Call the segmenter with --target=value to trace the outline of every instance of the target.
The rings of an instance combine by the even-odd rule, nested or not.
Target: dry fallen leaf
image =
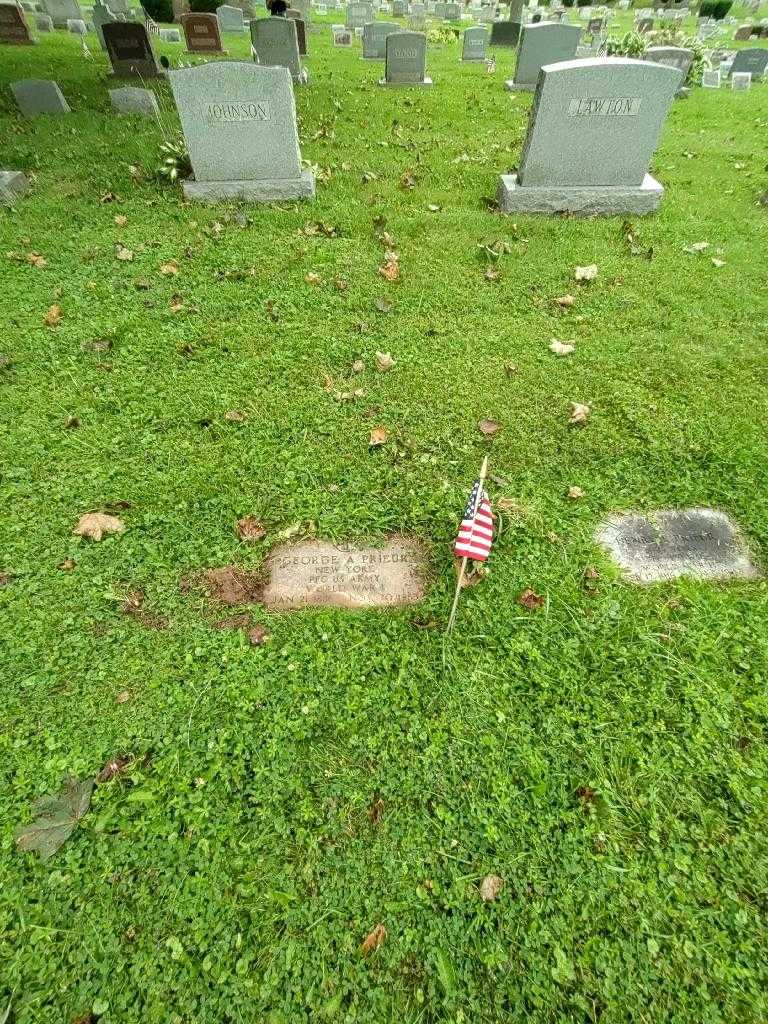
[[[717,258],[713,257],[711,261],[714,267],[720,268],[726,265],[724,260]]]
[[[568,490],[567,495],[569,499],[577,500],[583,498],[585,493],[581,487],[575,486],[571,486]]]
[[[261,646],[268,640],[270,635],[268,630],[262,624],[257,624],[249,630],[248,637],[252,646]]]
[[[120,261],[129,262],[133,261],[134,255],[133,251],[117,243],[116,248],[116,258]]]
[[[690,254],[696,254],[702,252],[708,248],[710,243],[706,241],[699,242],[684,246],[683,251]]]
[[[116,215],[114,219],[114,223],[119,227],[123,227],[127,224],[128,220],[127,216],[123,215]]]
[[[321,276],[314,272],[310,272],[305,275],[305,283],[313,286],[317,286],[321,284],[322,280]]]
[[[378,273],[389,282],[396,282],[399,278],[399,264],[396,254],[389,252],[384,264],[378,268]]]
[[[62,314],[61,307],[57,304],[52,304],[48,310],[45,319],[45,323],[50,329],[58,326],[62,318]]]
[[[574,297],[569,294],[564,295],[554,299],[555,304],[556,304],[562,308],[566,308],[574,306],[575,301]]]
[[[499,497],[494,500],[493,508],[501,512],[507,512],[517,514],[521,514],[525,511],[524,506],[520,504],[517,500],[509,497]]]
[[[129,690],[123,690],[117,695],[115,699],[117,704],[123,704],[127,702],[131,699],[131,694]]]
[[[125,525],[121,519],[113,516],[101,513],[89,513],[82,516],[73,532],[76,535],[81,536],[99,542],[105,534],[120,533],[125,529]]]
[[[380,797],[374,796],[374,800],[368,810],[368,817],[373,825],[378,825],[383,815],[384,807],[384,801]]]
[[[490,266],[486,270],[484,276],[486,280],[491,281],[495,281],[499,280],[501,276],[501,272],[494,267]]]
[[[75,569],[76,565],[75,561],[71,558],[67,558],[62,562],[58,565],[58,569],[62,571],[71,571]]]
[[[527,589],[522,592],[518,598],[518,603],[530,611],[538,610],[544,605],[545,601],[544,597],[537,594],[534,590]]]
[[[377,351],[375,357],[376,368],[381,372],[387,372],[395,365],[395,361],[390,353]]]
[[[96,777],[96,783],[103,784],[112,780],[121,774],[130,763],[130,758],[122,756],[117,756],[108,760],[104,765]]]
[[[35,801],[32,812],[37,818],[32,823],[16,830],[14,837],[17,849],[24,852],[33,851],[39,855],[41,861],[46,861],[58,850],[74,831],[78,822],[88,810],[94,783],[93,776],[80,781],[76,776],[65,779],[62,787],[57,794],[48,794],[40,797]]]
[[[574,279],[578,282],[595,280],[598,275],[598,269],[597,265],[593,264],[592,265],[582,266],[577,266],[574,271]]]
[[[484,902],[495,901],[499,895],[504,884],[503,879],[496,875],[490,874],[485,877],[481,883],[480,892],[481,898]]]
[[[246,542],[257,542],[264,538],[267,532],[265,527],[262,522],[258,520],[253,516],[250,515],[237,520],[237,533],[240,539]]]
[[[387,934],[386,927],[382,924],[377,924],[366,937],[362,944],[361,949],[362,955],[366,957],[379,948],[385,941]]]
[[[504,369],[507,376],[513,376],[517,374],[519,368],[514,362],[508,362],[504,364]]]
[[[477,425],[479,431],[486,437],[494,437],[501,429],[501,424],[490,419],[481,419]]]
[[[36,252],[31,252],[27,254],[26,259],[27,263],[39,269],[44,269],[47,265],[47,261],[43,256]]]
[[[385,427],[379,426],[370,430],[369,443],[369,447],[377,447],[386,443],[388,439],[388,431]]]
[[[585,425],[591,413],[591,406],[575,402],[570,402],[571,411],[569,421],[570,425]]]
[[[160,273],[165,276],[173,276],[179,274],[179,268],[177,262],[171,260],[160,265],[159,270]]]
[[[225,415],[225,420],[229,422],[241,423],[246,421],[247,417],[246,414],[239,410],[234,409],[226,412]]]
[[[574,352],[575,348],[575,344],[568,342],[562,342],[556,339],[552,339],[549,348],[550,351],[559,356],[567,356]]]
[[[356,374],[364,371],[365,365],[362,359],[357,359],[352,363],[351,368],[351,372]]]
[[[392,302],[385,297],[381,297],[377,298],[375,303],[377,310],[381,312],[386,314],[390,313],[392,309]]]

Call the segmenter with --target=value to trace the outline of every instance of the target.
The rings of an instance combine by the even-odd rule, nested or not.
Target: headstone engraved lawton
[[[542,65],[571,60],[575,57],[581,33],[580,27],[556,22],[544,22],[522,27],[514,78],[504,84],[509,91],[521,90],[534,92]]]
[[[70,108],[56,82],[48,80],[27,79],[9,83],[17,104],[22,114],[27,117],[31,117],[43,114],[66,114],[70,112]]]
[[[282,66],[288,69],[294,82],[301,82],[304,77],[299,51],[297,34],[295,21],[277,17],[251,20],[250,26],[253,48],[259,64],[267,66]]]
[[[759,568],[752,560],[739,530],[723,512],[709,508],[690,508],[681,510],[661,510],[647,516],[636,514],[616,515],[609,518],[596,532],[596,541],[605,547],[629,579],[639,583],[648,583],[688,576],[700,579],[756,578],[762,575]]]
[[[117,23],[103,24],[102,30],[107,51],[113,70],[113,77],[128,77],[136,75],[145,78],[159,77],[161,72],[156,60],[147,31],[143,25],[136,23]]]
[[[488,36],[486,28],[482,26],[474,26],[466,30],[463,35],[462,62],[485,62]]]
[[[383,22],[370,22],[364,26],[362,58],[368,60],[384,60],[386,55],[386,38],[394,32],[402,32],[401,27],[393,23]]]
[[[153,92],[149,90],[135,87],[125,87],[109,91],[110,100],[114,109],[121,113],[137,115],[152,118],[159,118],[159,110],[156,98]]]
[[[684,84],[688,75],[694,56],[694,52],[686,48],[670,46],[649,47],[643,56],[645,60],[678,68],[682,74],[682,80],[676,95],[681,98],[688,95],[690,90]]]
[[[625,58],[610,58],[549,64],[541,69],[518,173],[501,176],[498,199],[502,212],[607,214],[646,213],[657,209],[664,188],[647,172],[681,76],[679,69]]]
[[[265,67],[245,62],[219,61],[169,72],[169,78],[192,163],[194,178],[183,182],[184,195],[190,199],[206,202],[240,198],[254,202],[311,198],[315,192],[314,175],[301,167],[294,99],[290,73],[286,67]]]
[[[181,21],[188,53],[223,53],[218,19],[216,15],[209,13],[189,13],[182,16]]]
[[[386,41],[385,78],[378,83],[385,86],[432,86],[432,80],[425,75],[426,63],[426,35],[409,31],[389,35]]]
[[[2,2],[0,6],[0,43],[19,45],[30,44],[34,42],[31,36],[23,10],[14,3],[8,3]]]
[[[263,604],[276,610],[287,610],[313,606],[330,606],[348,609],[389,608],[416,603],[424,597],[425,585],[426,558],[420,543],[412,538],[392,538],[384,547],[360,547],[349,545],[337,545],[323,541],[309,541],[283,545],[272,552],[266,564],[270,572],[270,582],[262,589],[261,598]]]
[[[0,205],[13,205],[27,190],[29,186],[28,180],[22,172],[7,170],[0,170]]]

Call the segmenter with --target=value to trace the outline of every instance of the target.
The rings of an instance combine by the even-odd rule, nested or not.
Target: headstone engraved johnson
[[[506,82],[507,90],[512,90],[534,91],[536,87],[540,70],[543,65],[572,60],[575,56],[581,33],[580,27],[556,22],[543,22],[533,25],[523,26],[517,53],[517,61],[513,80]]]
[[[629,579],[640,584],[689,576],[700,579],[756,578],[762,575],[758,566],[754,564],[739,530],[723,512],[709,508],[691,508],[680,510],[662,510],[647,516],[632,514],[611,516],[596,532],[596,541],[605,547]]]
[[[237,197],[256,202],[314,197],[315,183],[312,171],[302,170],[297,131],[295,106],[290,74],[286,67],[265,67],[247,62],[219,61],[169,72],[169,78],[190,155],[195,178],[183,182],[184,196],[208,203]]]
[[[276,610],[318,606],[331,606],[350,609],[395,607],[415,603],[424,598],[426,558],[419,541],[407,538],[391,538],[384,547],[358,547],[350,545],[337,545],[323,541],[309,541],[283,545],[272,552],[267,561],[271,579],[260,595],[264,604]]]
[[[161,72],[156,60],[147,31],[142,24],[117,22],[104,24],[102,30],[105,44],[112,68],[114,77],[126,77],[135,75],[143,78],[160,76]]]
[[[675,68],[624,58],[573,60],[541,68],[518,173],[501,176],[498,198],[502,212],[552,213],[566,211],[585,214],[649,213],[658,207],[664,188],[647,172],[682,73]]]
[[[389,86],[432,86],[432,79],[425,76],[426,60],[426,34],[407,31],[390,34],[386,40],[385,77],[378,84]]]
[[[2,2],[0,6],[0,43],[21,45],[34,43],[32,39],[23,10],[14,3]]]
[[[206,13],[188,13],[180,17],[188,53],[223,53],[222,49],[219,22],[216,14]]]

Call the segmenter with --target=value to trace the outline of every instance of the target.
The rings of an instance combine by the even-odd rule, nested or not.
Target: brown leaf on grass
[[[384,810],[384,801],[378,796],[374,794],[374,798],[368,810],[368,816],[371,822],[374,826],[379,824],[382,818]]]
[[[534,591],[530,589],[526,589],[518,596],[518,603],[530,611],[538,610],[545,604],[545,598]]]
[[[252,620],[250,613],[242,613],[233,615],[217,621],[213,624],[213,628],[219,630],[233,630],[250,629]]]
[[[100,541],[105,534],[120,533],[126,528],[123,521],[117,517],[101,513],[89,513],[81,516],[73,532],[74,535],[85,537],[96,542]]]
[[[389,352],[381,352],[377,351],[375,355],[375,362],[377,370],[381,372],[388,372],[395,365],[395,361]]]
[[[308,272],[305,276],[305,283],[312,286],[319,286],[322,282],[322,277],[318,274],[314,272]]]
[[[361,946],[361,953],[365,958],[381,947],[385,940],[387,935],[386,927],[382,924],[377,924],[366,937]]]
[[[266,627],[261,624],[257,624],[252,628],[251,628],[248,634],[249,641],[252,646],[261,646],[269,639],[270,634]]]
[[[569,499],[576,500],[583,498],[585,493],[581,487],[577,486],[571,486],[568,490],[567,495]]]
[[[335,277],[333,282],[334,286],[338,291],[342,292],[348,290],[348,282],[344,279],[339,276]]]
[[[417,182],[415,171],[411,168],[407,168],[401,176],[399,184],[401,189],[406,190],[411,190],[416,186]]]
[[[48,310],[45,319],[45,324],[50,328],[54,328],[58,326],[62,318],[62,312],[61,307],[57,304],[52,304]]]
[[[575,402],[570,402],[570,411],[569,424],[576,426],[581,426],[586,424],[589,418],[591,411],[591,406]]]
[[[400,270],[397,255],[389,251],[385,260],[385,263],[378,268],[378,273],[391,283],[399,280]]]
[[[204,579],[210,596],[221,603],[228,605],[235,605],[246,604],[258,600],[261,590],[256,574],[250,573],[235,565],[230,565],[225,567],[209,569],[204,572]]]
[[[597,265],[593,264],[591,265],[574,267],[574,279],[578,282],[591,281],[597,278],[598,274],[598,269]]]
[[[43,256],[38,253],[33,251],[28,253],[26,256],[27,263],[36,268],[41,269],[45,268],[47,265],[47,261]]]
[[[376,299],[375,305],[377,310],[385,314],[389,314],[392,309],[392,305],[391,301],[384,297],[380,297]]]
[[[127,756],[117,756],[107,761],[96,777],[96,782],[100,784],[110,781],[121,774],[131,762],[131,758]]]
[[[113,192],[109,191],[102,195],[100,202],[104,204],[111,202],[116,201],[118,198]]]
[[[394,236],[389,231],[383,231],[379,237],[379,240],[386,250],[394,250],[396,245]]]
[[[178,265],[176,261],[170,260],[160,265],[159,270],[160,274],[166,276],[173,276],[178,275],[179,271]]]
[[[483,880],[480,887],[480,894],[483,902],[493,901],[497,899],[503,887],[504,883],[503,879],[497,875],[489,874]]]
[[[83,780],[73,777],[66,779],[60,791],[56,795],[48,794],[36,799],[32,812],[37,819],[28,825],[16,830],[14,837],[17,849],[24,852],[31,851],[37,852],[42,862],[54,855],[72,833],[78,822],[85,814],[89,808],[94,782],[92,777]]]
[[[76,565],[73,559],[67,558],[56,567],[62,571],[71,571],[75,569]]]
[[[564,308],[568,308],[573,306],[575,302],[574,297],[568,294],[558,297],[553,300],[559,307]]]
[[[525,513],[525,509],[523,505],[515,499],[508,497],[499,497],[494,500],[494,508],[501,512],[507,512],[513,514],[520,515]]]
[[[128,690],[123,690],[117,695],[115,699],[117,704],[123,704],[127,702],[131,699],[131,692]]]
[[[170,304],[170,308],[173,313],[178,313],[184,309],[184,306],[181,295],[175,294],[171,296]]]
[[[598,795],[596,791],[589,786],[581,786],[576,791],[576,795],[585,807],[587,807],[595,803]]]
[[[242,518],[237,521],[237,534],[241,541],[252,543],[263,539],[267,532],[264,524],[253,516],[249,515]]]
[[[229,422],[240,423],[245,422],[247,418],[246,414],[239,410],[230,410],[225,413],[225,420]]]
[[[549,346],[549,350],[558,356],[566,356],[572,354],[575,349],[575,345],[571,342],[567,343],[563,342],[553,338]]]
[[[492,438],[501,430],[501,424],[490,419],[481,419],[477,425],[478,429],[485,437]]]
[[[513,376],[517,374],[519,370],[518,365],[512,362],[508,362],[504,364],[505,375],[509,376]]]
[[[134,257],[133,251],[118,243],[115,248],[116,250],[116,256],[117,260],[127,262],[133,261]]]
[[[499,280],[501,276],[501,272],[496,268],[490,265],[486,270],[484,276],[487,281],[495,281]]]
[[[10,583],[13,578],[11,574],[3,572],[0,572],[0,589],[4,588]]]
[[[467,564],[467,568],[461,581],[461,589],[468,589],[473,587],[485,580],[488,574],[488,567],[483,563],[478,563],[470,560]],[[460,578],[462,559],[454,558],[453,564],[457,578]]]
[[[385,444],[387,442],[389,434],[387,429],[382,426],[378,426],[371,429],[369,437],[369,448],[378,447]]]
[[[114,218],[114,223],[119,227],[123,227],[127,225],[128,220],[127,216],[123,215],[116,215]]]
[[[365,367],[364,361],[361,359],[357,359],[352,363],[351,367],[351,371],[354,375],[360,373],[364,371]]]

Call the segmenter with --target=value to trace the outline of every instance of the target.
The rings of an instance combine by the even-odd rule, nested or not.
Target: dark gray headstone
[[[50,16],[45,14],[35,14],[35,21],[37,32],[49,33],[54,30],[53,22]]]
[[[491,34],[489,44],[492,47],[504,47],[513,48],[517,46],[519,39],[522,26],[520,22],[506,21],[498,21],[491,24]]]
[[[523,26],[518,49],[514,80],[507,84],[507,88],[534,91],[542,66],[574,59],[582,30],[577,26],[555,22],[543,22],[535,25]]]
[[[389,86],[432,86],[432,80],[426,76],[426,37],[423,33],[409,32],[395,32],[386,38],[385,77],[379,84]]]
[[[751,73],[753,82],[761,80],[768,67],[768,48],[748,48],[737,51],[729,73]]]
[[[159,77],[161,73],[154,54],[148,33],[142,24],[117,22],[104,24],[102,30],[107,51],[113,70],[113,77],[128,77],[136,75],[144,78]]]
[[[393,23],[373,21],[365,24],[363,34],[363,58],[370,60],[384,60],[386,55],[386,38],[394,32],[402,32],[401,27]]]
[[[70,112],[70,108],[55,81],[30,79],[10,83],[17,105],[24,116],[31,117],[42,114],[65,114]]]

